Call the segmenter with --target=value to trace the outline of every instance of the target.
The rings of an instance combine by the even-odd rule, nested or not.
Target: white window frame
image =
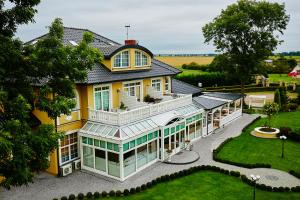
[[[104,84],[100,85],[94,85],[93,88],[93,94],[94,106],[94,110],[96,110],[96,106],[95,95],[96,91],[94,91],[98,88],[105,87],[109,87],[108,92],[109,90],[109,110],[113,109],[112,108],[112,84]],[[102,107],[103,109],[103,104]]]
[[[171,78],[168,76],[164,77],[165,82],[164,80],[165,84],[165,92],[169,92],[170,94],[171,90]],[[168,80],[168,82],[165,81]]]
[[[148,55],[144,52],[139,50],[135,50],[135,67],[144,67],[149,66],[149,64],[150,60]],[[137,65],[137,57],[136,53],[140,53],[140,55],[138,59],[139,59],[140,63],[140,65]],[[145,64],[143,64],[143,56],[145,56],[147,60],[147,63]]]
[[[125,84],[135,83],[139,82],[140,84],[140,101],[143,101],[143,80],[133,80],[135,81],[131,81],[123,82],[122,88],[123,86],[123,90],[125,93],[125,88],[130,87],[134,87],[135,93],[136,95],[136,85],[134,86],[125,86]],[[129,93],[129,89],[127,95],[130,96],[131,96]]]
[[[124,50],[120,52],[113,56],[113,68],[120,69],[125,68],[129,68],[130,66],[130,51],[128,50]],[[122,59],[123,56],[121,55],[125,52],[128,52],[128,64],[127,66],[123,66]],[[117,56],[120,55],[120,66],[115,66],[116,62],[116,56]]]
[[[75,130],[69,131],[65,133],[65,136],[69,136],[70,134],[77,133],[77,142],[73,143],[70,143],[64,146],[61,146],[61,139],[58,140],[59,144],[58,152],[59,156],[59,165],[61,166],[67,163],[69,163],[80,158],[80,153],[79,136],[79,132],[78,134],[79,129]],[[69,160],[62,162],[62,154],[61,150],[66,147],[68,147],[69,151]],[[75,157],[71,159],[71,146],[75,145],[73,144],[77,144],[77,157]]]
[[[80,97],[78,92],[77,89],[74,90],[75,96],[73,99],[76,101],[76,105],[72,110],[72,111],[76,111],[80,109]]]
[[[160,92],[162,92],[162,79],[160,78],[153,78],[155,79],[151,79],[151,87],[153,88],[157,91]],[[157,82],[155,81],[159,81],[160,85],[160,89],[158,91],[157,88],[156,85],[154,88],[153,86],[153,84],[157,84]],[[156,83],[152,83],[155,82],[156,82]]]

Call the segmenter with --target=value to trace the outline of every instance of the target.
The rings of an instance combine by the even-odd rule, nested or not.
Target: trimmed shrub
[[[104,190],[101,194],[102,197],[107,197],[108,195],[109,194],[105,191]]]
[[[94,198],[100,198],[100,193],[98,192],[94,192]]]
[[[87,198],[90,199],[94,196],[93,195],[92,192],[88,192],[86,195]]]
[[[111,197],[114,197],[116,194],[114,190],[111,190],[109,193],[110,198]]]
[[[236,171],[230,171],[230,174],[231,176],[240,177],[240,172]]]
[[[76,196],[74,194],[70,194],[68,200],[75,200]]]
[[[119,197],[122,195],[122,192],[119,190],[116,191],[116,196]]]
[[[157,184],[157,180],[155,179],[151,181],[152,185],[156,185]]]
[[[84,198],[84,194],[83,193],[79,193],[77,197],[78,199],[79,200],[83,200]]]
[[[300,192],[300,186],[295,186],[297,187],[293,187],[292,186],[291,191],[296,192]]]
[[[130,190],[130,194],[135,194],[136,192],[136,188],[131,188]]]
[[[300,173],[297,172],[293,170],[290,170],[289,173],[294,176],[300,179]]]
[[[55,200],[59,200],[56,198],[52,199]]]
[[[142,187],[138,186],[136,188],[136,193],[137,193],[141,192],[141,188]]]
[[[127,189],[126,188],[123,192],[124,196],[128,196],[130,193],[131,192]]]
[[[65,196],[61,197],[61,200],[67,200],[69,199]]]
[[[149,188],[153,187],[152,186],[152,182],[148,182],[147,184],[146,182],[146,187]]]
[[[142,191],[147,189],[146,185],[144,183],[143,185],[142,183],[141,188]]]

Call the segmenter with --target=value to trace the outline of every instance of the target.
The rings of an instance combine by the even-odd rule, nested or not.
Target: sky
[[[41,35],[47,32],[47,28],[56,17],[62,18],[64,25],[68,27],[85,28],[118,42],[123,43],[126,38],[126,32],[125,25],[130,23],[129,38],[139,40],[139,44],[148,48],[155,54],[160,54],[195,53],[199,54],[214,53],[214,49],[213,45],[204,43],[204,38],[202,32],[202,27],[209,22],[230,4],[234,3],[236,0],[41,0],[41,2],[37,7],[38,12],[35,16],[35,23],[19,26],[16,36],[25,42]],[[292,51],[300,51],[300,0],[276,0],[276,2],[285,3],[287,12],[291,18],[287,28],[281,37],[284,41],[275,52]]]

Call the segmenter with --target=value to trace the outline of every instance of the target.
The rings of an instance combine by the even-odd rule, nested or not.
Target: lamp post
[[[255,175],[251,174],[250,176],[252,180],[253,182],[254,180],[254,185],[253,196],[253,200],[255,200],[255,193],[256,187],[256,183],[260,178],[260,176],[259,175]]]
[[[288,138],[284,135],[283,135],[279,137],[280,139],[281,141],[282,139],[282,151],[281,158],[284,158],[284,141]]]

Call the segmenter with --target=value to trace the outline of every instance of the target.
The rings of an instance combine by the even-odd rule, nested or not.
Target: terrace
[[[140,102],[134,97],[125,95],[124,92],[121,92],[122,98],[122,102],[124,102],[127,107],[126,109],[112,109],[109,111],[105,111],[99,110],[89,109],[89,120],[108,124],[120,126],[126,124],[149,117],[169,111],[177,108],[192,104],[192,95],[174,94],[158,95],[160,94],[150,93],[152,97],[156,100],[150,103],[148,102]]]

